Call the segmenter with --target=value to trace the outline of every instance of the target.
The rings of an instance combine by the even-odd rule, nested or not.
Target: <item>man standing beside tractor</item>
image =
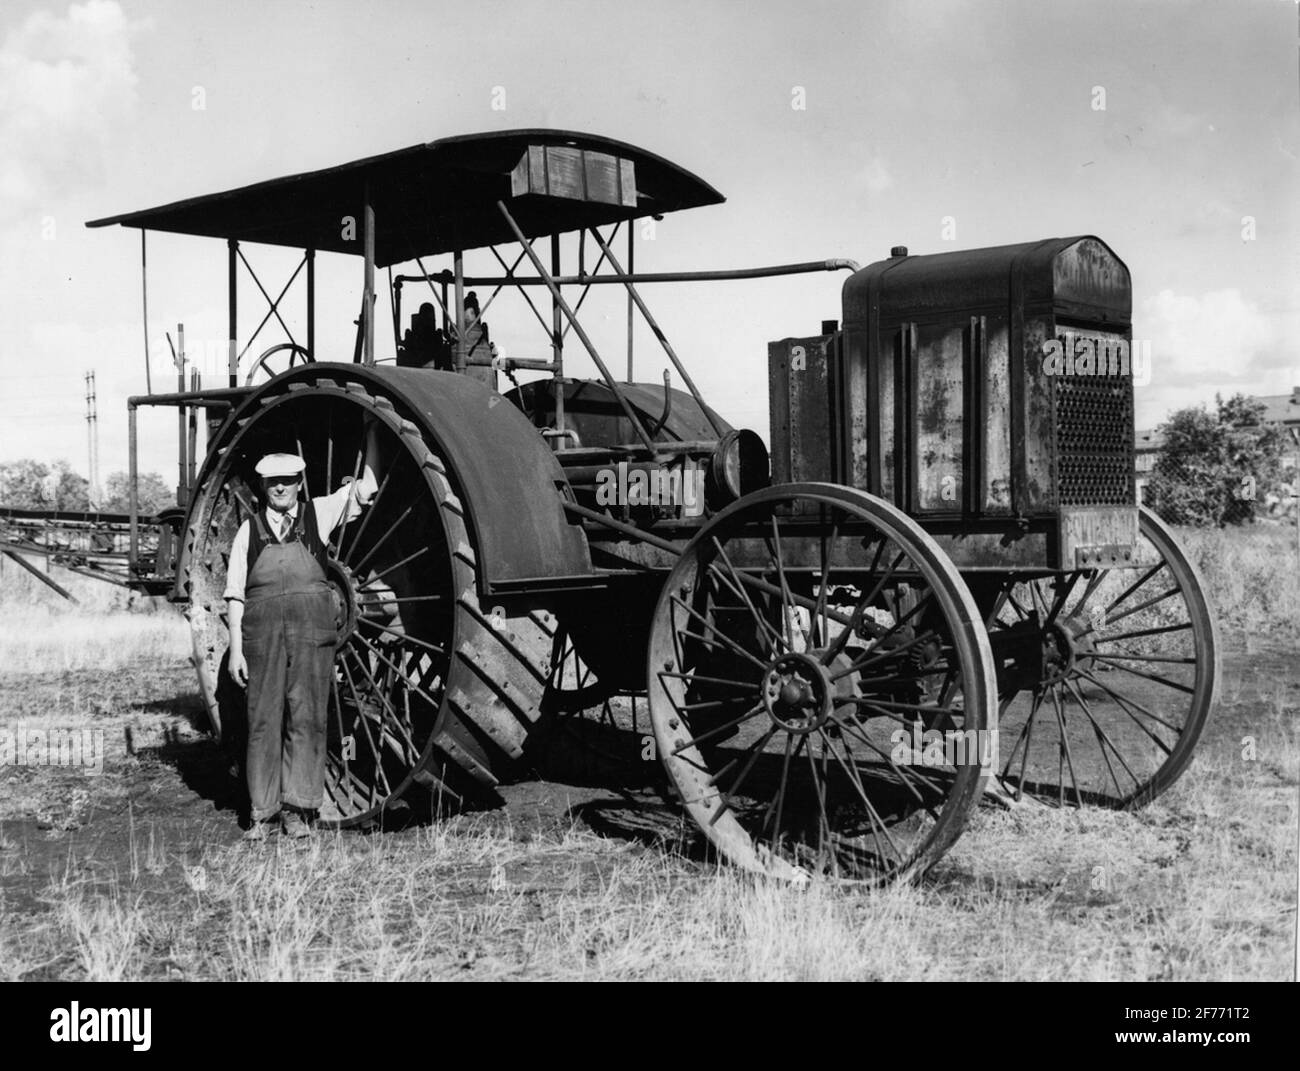
[[[374,423],[367,422],[364,466],[360,478],[299,508],[306,462],[299,454],[267,453],[254,468],[261,480],[263,508],[242,523],[232,542],[225,591],[229,618],[231,678],[247,690],[248,728],[246,775],[252,821],[245,839],[265,841],[278,818],[287,837],[308,838],[324,789],[328,701],[337,636],[334,598],[325,576],[330,534],[359,515],[377,491],[378,450]]]

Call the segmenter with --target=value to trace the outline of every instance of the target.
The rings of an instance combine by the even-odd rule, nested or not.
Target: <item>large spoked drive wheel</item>
[[[321,819],[344,826],[368,823],[418,797],[435,809],[457,808],[474,799],[487,800],[523,757],[523,744],[538,716],[550,669],[550,637],[522,607],[479,604],[476,558],[450,463],[434,452],[427,436],[388,399],[342,377],[314,376],[305,368],[298,379],[282,378],[240,424],[202,480],[188,535],[189,610],[200,683],[215,728],[239,750],[243,694],[229,677],[224,592],[228,552],[235,530],[256,506],[254,463],[265,452],[291,449],[306,458],[305,491],[314,498],[335,490],[361,473],[367,418],[378,430],[382,473],[369,508],[334,532],[329,541],[327,579],[335,595],[338,634],[327,721],[327,769]]]
[[[1135,567],[1079,571],[1031,580],[1004,578],[990,595],[989,629],[999,670],[1002,782],[1005,789],[1062,805],[1134,809],[1152,801],[1185,771],[1215,702],[1219,672],[1218,629],[1199,574],[1166,525],[1147,509],[1141,509]]]
[[[920,527],[892,506],[861,492],[827,483],[770,487],[746,497],[717,516],[691,541],[667,580],[655,612],[648,663],[650,713],[660,755],[684,806],[723,856],[749,869],[796,881],[813,874],[873,884],[923,874],[958,836],[978,795],[995,746],[995,675],[988,638],[973,599],[950,561]]]

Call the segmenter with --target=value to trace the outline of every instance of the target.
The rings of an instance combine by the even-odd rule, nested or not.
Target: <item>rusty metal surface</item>
[[[1063,509],[1060,537],[1060,559],[1065,567],[1126,566],[1134,564],[1138,541],[1138,509],[1134,506],[1122,507],[1076,508]]]
[[[866,323],[874,297],[884,318],[891,308],[907,308],[909,319],[941,318],[951,311],[1005,311],[1007,304],[1007,279],[1014,262],[1024,277],[1023,299],[1028,308],[1068,307],[1071,313],[1085,313],[1085,318],[1126,324],[1131,317],[1131,293],[1128,269],[1109,247],[1095,236],[1081,235],[1026,243],[920,256],[895,257],[868,265],[845,281],[842,294],[845,326]]]
[[[1047,363],[1049,348],[1063,338],[1086,338],[1111,347],[1131,343],[1129,270],[1103,242],[1089,235],[993,248],[913,257],[902,252],[854,273],[843,288],[842,361],[831,364],[830,394],[840,393],[838,424],[850,440],[838,449],[843,481],[881,496],[932,526],[945,522],[982,523],[1001,518],[1007,533],[1024,532],[1028,520],[1051,519],[1059,530],[1062,507],[1132,506],[1132,384],[1130,368],[1107,375],[1090,365],[1062,370]],[[986,553],[988,561],[1026,563],[1023,540],[1009,553],[1000,543],[971,554],[982,536],[953,550],[965,564]],[[1033,542],[1040,565],[1065,554],[1056,534]]]
[[[926,324],[917,327],[917,349],[912,365],[911,395],[915,400],[915,411],[910,427],[910,454],[913,459],[910,500],[915,514],[951,513],[961,509],[965,485],[964,474],[966,460],[963,447],[965,412],[965,345],[967,328],[961,324]]]
[[[606,447],[633,442],[635,438],[630,424],[609,387],[599,380],[565,380],[563,389],[565,425],[578,433],[583,447]],[[671,388],[671,411],[666,422],[654,435],[657,442],[671,442],[717,440],[712,425],[693,397],[684,391]],[[506,393],[504,397],[525,413],[536,428],[552,427],[555,420],[555,385],[552,379],[532,381]],[[630,405],[646,423],[655,424],[663,413],[665,393],[661,383],[620,384],[620,389]],[[731,427],[714,413],[725,432]]]
[[[982,450],[980,460],[980,507],[985,514],[1008,515],[1012,509],[1011,492],[1012,441],[1011,422],[1011,376],[1007,319],[1003,316],[981,318],[981,332],[984,339],[984,380],[982,386],[982,427],[978,429],[982,437]]]
[[[831,374],[832,335],[803,338],[789,338],[768,344],[770,430],[772,481],[778,483],[837,480],[839,476],[834,459],[837,425]]]

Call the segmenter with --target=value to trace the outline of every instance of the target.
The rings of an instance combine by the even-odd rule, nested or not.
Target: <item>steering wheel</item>
[[[275,344],[263,352],[252,365],[245,381],[245,385],[253,385],[255,379],[261,372],[267,380],[280,373],[271,367],[270,358],[281,351],[290,351],[286,368],[279,371],[286,371],[296,365],[309,363],[314,360],[302,346],[291,342]]]

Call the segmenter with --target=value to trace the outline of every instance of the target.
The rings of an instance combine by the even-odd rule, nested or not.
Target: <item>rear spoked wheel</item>
[[[244,696],[227,673],[228,634],[223,595],[229,546],[240,523],[256,508],[254,464],[266,452],[291,449],[306,458],[305,493],[318,497],[361,475],[367,419],[376,427],[381,456],[378,488],[368,508],[333,533],[328,548],[327,580],[335,594],[337,641],[327,714],[327,769],[321,819],[342,826],[369,825],[391,812],[457,809],[471,803],[496,803],[496,786],[518,773],[526,740],[539,714],[550,670],[550,634],[538,626],[528,607],[506,601],[481,604],[477,560],[450,464],[432,449],[429,436],[388,398],[346,378],[348,371],[307,369],[279,378],[239,416],[201,478],[187,534],[186,587],[199,681],[214,727],[240,754]]]
[[[903,879],[923,873],[958,836],[982,784],[981,750],[994,746],[994,671],[988,639],[973,600],[950,561],[918,525],[890,505],[863,493],[830,484],[775,486],[748,496],[721,513],[692,540],[668,578],[654,615],[648,666],[650,713],[660,755],[685,808],[721,853],[742,867],[793,880],[815,874],[868,884]]]
[[[1120,809],[1140,808],[1165,790],[1186,770],[1216,699],[1219,662],[1217,627],[1198,572],[1164,523],[1146,509],[1141,509],[1135,567],[1086,570],[1027,580],[1007,578],[997,587],[987,619],[999,672],[1002,786],[1017,797],[1026,794],[1060,806],[1094,805]]]

